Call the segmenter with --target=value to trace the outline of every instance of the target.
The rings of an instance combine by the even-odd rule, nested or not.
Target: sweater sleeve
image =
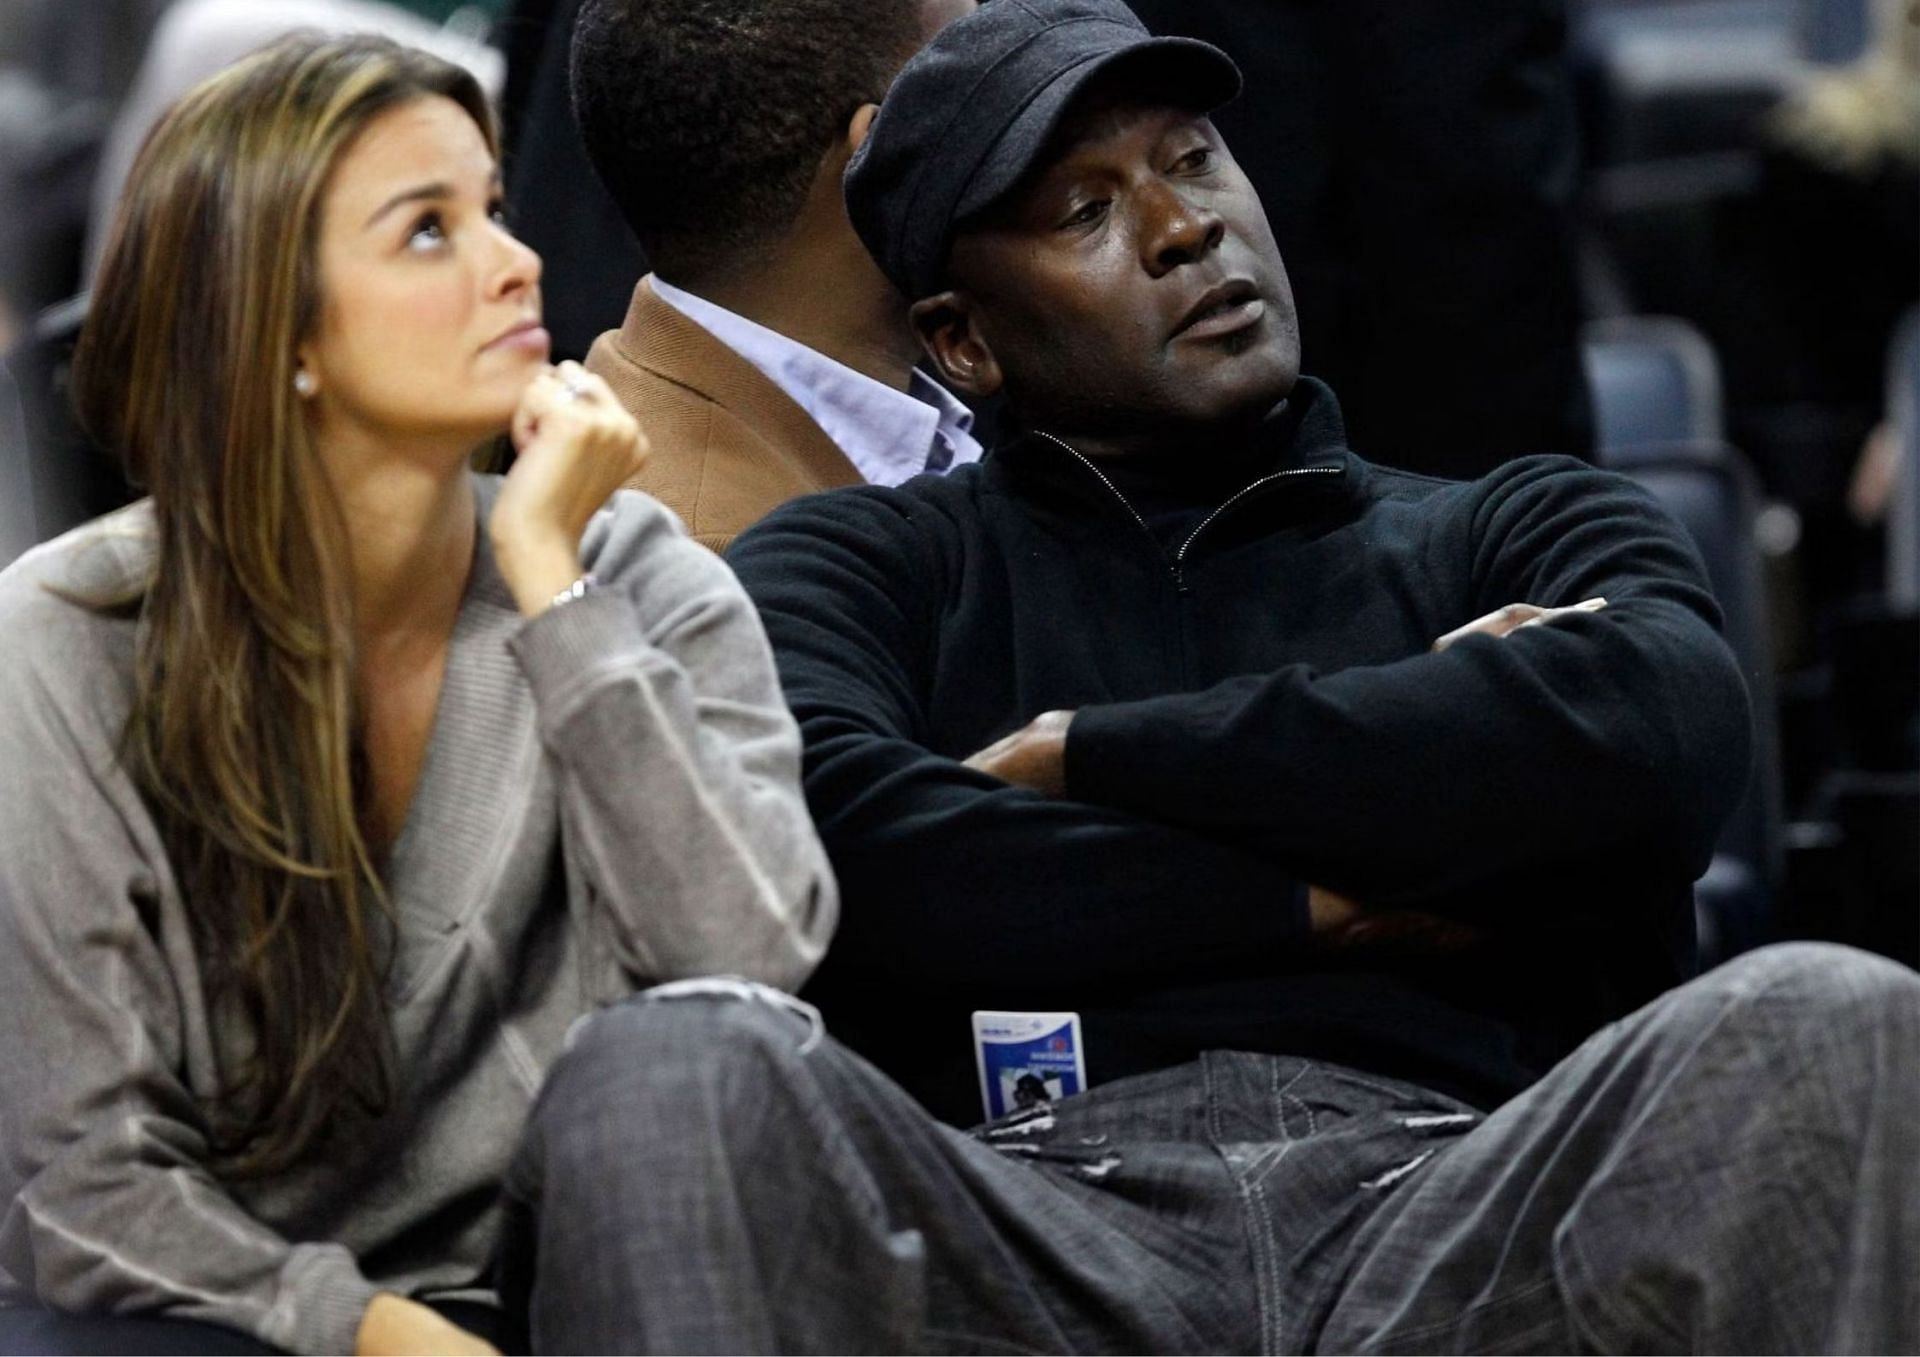
[[[723,971],[791,989],[806,980],[823,953],[837,917],[837,888],[800,791],[800,736],[784,703],[760,621],[729,569],[650,502],[630,493],[612,518],[614,535],[638,534],[632,547],[614,541],[600,555],[621,554],[602,590],[542,614],[524,626],[511,644],[533,691],[541,736],[557,767],[568,865],[590,895],[589,927],[631,979],[641,983]]]
[[[1071,794],[1256,844],[1316,882],[1380,905],[1431,903],[1494,877],[1625,850],[1696,876],[1746,780],[1751,738],[1745,685],[1717,630],[1719,615],[1690,542],[1635,484],[1561,459],[1531,459],[1504,472],[1457,531],[1475,602],[1459,623],[1514,601],[1553,606],[1604,596],[1609,606],[1496,638],[1479,636],[1392,663],[1321,674],[1301,665],[1229,680],[1200,692],[1082,709],[1067,736]]]
[[[777,512],[739,540],[728,558],[762,612],[788,698],[806,736],[806,792],[848,902],[834,958],[908,984],[977,985],[986,976],[1001,986],[1046,991],[1271,965],[1305,930],[1305,902],[1293,877],[1269,861],[1211,838],[1111,807],[1041,797],[929,750],[922,702],[944,570],[899,501],[858,489],[805,500]]]
[[[48,602],[27,613],[0,600],[0,620],[10,634],[35,636],[0,666],[0,765],[10,785],[0,799],[0,1101],[0,1203],[0,1274],[40,1303],[66,1311],[107,1314],[155,1313],[225,1325],[291,1351],[350,1352],[373,1288],[344,1247],[285,1239],[244,1210],[207,1169],[210,1146],[200,1106],[182,1074],[202,1011],[182,920],[161,901],[172,888],[151,822],[115,757],[115,736],[89,699],[101,658],[90,650],[58,673],[47,663],[49,614],[71,605]]]

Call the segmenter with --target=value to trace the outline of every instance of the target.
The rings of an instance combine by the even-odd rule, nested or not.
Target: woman
[[[816,964],[834,919],[834,887],[797,787],[799,747],[754,613],[729,572],[648,499],[614,489],[638,466],[645,440],[600,382],[574,365],[547,368],[537,259],[501,225],[495,143],[483,96],[458,68],[373,38],[287,40],[196,89],[161,123],[136,163],[76,363],[76,400],[91,431],[124,452],[152,498],[28,554],[0,578],[0,1011],[0,1277],[15,1298],[80,1313],[153,1314],[215,1322],[294,1351],[472,1351],[485,1345],[406,1296],[485,1298],[499,1181],[541,1077],[576,1016],[650,981],[721,971],[791,988]],[[469,453],[508,429],[519,457],[504,479],[470,474]]]

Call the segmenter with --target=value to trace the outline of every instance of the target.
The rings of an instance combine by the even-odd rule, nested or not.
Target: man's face
[[[1299,372],[1299,337],[1290,286],[1262,205],[1207,118],[1177,107],[1096,96],[1069,117],[1037,173],[954,242],[948,273],[984,352],[1017,410],[1035,427],[1122,445],[1170,429],[1241,422],[1263,415],[1289,392]]]

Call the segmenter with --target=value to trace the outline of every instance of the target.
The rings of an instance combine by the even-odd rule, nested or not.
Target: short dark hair
[[[798,214],[823,156],[861,103],[877,102],[919,39],[917,0],[586,0],[579,14],[571,48],[570,79],[574,114],[593,165],[657,269],[694,275],[739,257],[787,230]]]

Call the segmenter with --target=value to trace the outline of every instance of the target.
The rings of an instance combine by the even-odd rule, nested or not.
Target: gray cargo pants
[[[536,1350],[725,1352],[1626,1351],[1916,1351],[1920,1326],[1920,976],[1844,948],[1791,944],[1742,957],[1603,1030],[1523,1095],[1488,1116],[1415,1087],[1298,1059],[1221,1052],[964,1133],[936,1123],[888,1080],[769,992],[650,992],[595,1017],[550,1076],[509,1179],[502,1291],[529,1315]]]

